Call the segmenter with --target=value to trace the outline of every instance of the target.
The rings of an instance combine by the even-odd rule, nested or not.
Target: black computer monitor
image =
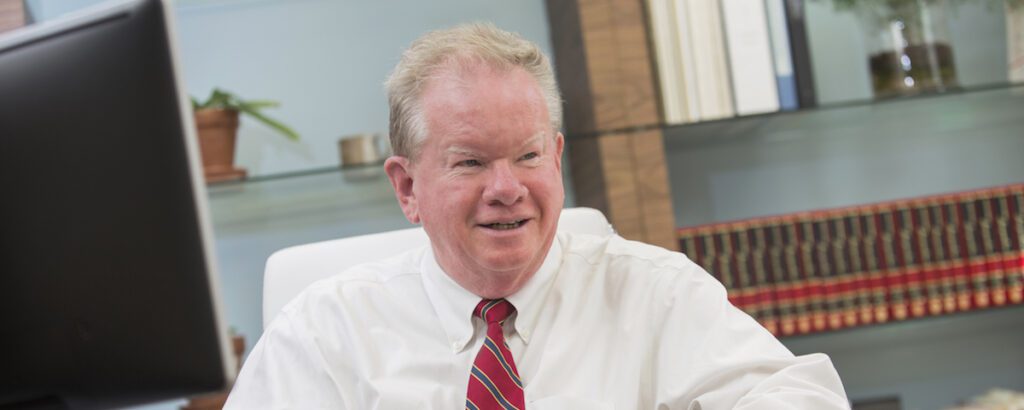
[[[221,389],[233,379],[235,367],[220,306],[205,191],[191,113],[176,64],[171,8],[164,2],[156,0],[113,1],[66,18],[0,35],[0,407],[47,407],[102,408],[150,402]]]

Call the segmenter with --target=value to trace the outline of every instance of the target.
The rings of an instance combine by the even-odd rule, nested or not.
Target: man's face
[[[421,223],[430,238],[438,262],[457,283],[483,297],[503,297],[518,290],[541,265],[553,240],[564,199],[561,172],[562,135],[552,130],[543,96],[535,80],[519,67],[505,72],[485,65],[475,65],[459,71],[445,70],[427,84],[420,98],[427,134],[414,160],[392,157],[385,166],[407,217],[414,223]]]

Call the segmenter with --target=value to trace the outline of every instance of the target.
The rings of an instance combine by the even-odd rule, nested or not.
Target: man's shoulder
[[[584,234],[563,234],[560,238],[564,248],[564,252],[567,257],[581,258],[593,264],[602,263],[622,263],[638,265],[649,268],[690,269],[697,266],[682,253],[657,246],[637,241],[629,240],[617,235],[600,236]]]

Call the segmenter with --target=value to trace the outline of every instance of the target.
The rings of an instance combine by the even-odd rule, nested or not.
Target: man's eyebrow
[[[524,141],[524,143],[520,146],[524,147],[533,144],[537,143],[545,137],[547,133],[543,131],[541,131]]]
[[[449,147],[444,151],[448,154],[461,155],[469,156],[473,156],[477,154],[477,151],[470,148],[457,145],[454,145]]]
[[[478,150],[462,145],[453,145],[445,149],[446,154],[473,156],[478,154]],[[519,147],[525,147],[538,142],[547,136],[546,132],[541,131],[525,140]]]

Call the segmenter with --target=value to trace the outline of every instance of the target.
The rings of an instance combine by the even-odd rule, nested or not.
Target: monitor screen
[[[47,407],[104,408],[169,399],[221,389],[231,382],[235,369],[220,308],[205,193],[191,113],[176,66],[170,7],[160,0],[113,1],[60,20],[20,29],[0,36],[0,407]]]

